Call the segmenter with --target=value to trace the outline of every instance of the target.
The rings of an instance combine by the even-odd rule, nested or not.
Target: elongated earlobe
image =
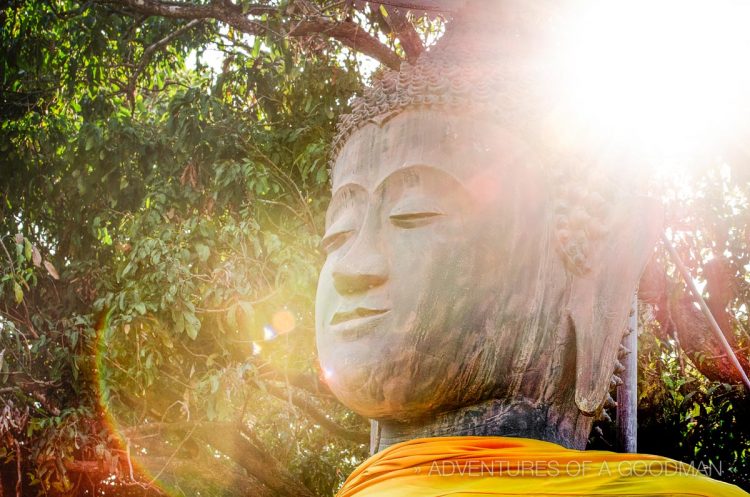
[[[608,390],[637,283],[656,242],[662,226],[662,209],[656,200],[644,197],[614,200],[607,208],[607,230],[598,237],[586,237],[585,252],[580,253],[581,260],[574,266],[571,296],[568,308],[575,331],[576,341],[576,403],[580,410],[587,414],[594,414],[601,406]]]

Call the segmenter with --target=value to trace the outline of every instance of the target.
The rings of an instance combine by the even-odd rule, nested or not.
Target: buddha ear
[[[585,414],[594,414],[601,406],[607,393],[639,278],[652,252],[662,227],[662,208],[655,199],[634,196],[624,199],[620,198],[609,204],[601,206],[601,210],[588,216],[588,226],[566,231],[557,238],[573,275],[571,297],[568,307],[576,338],[576,404]]]

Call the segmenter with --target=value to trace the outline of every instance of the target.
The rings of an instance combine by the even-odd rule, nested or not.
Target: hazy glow
[[[265,325],[263,328],[263,339],[267,341],[273,339],[277,337],[277,334],[275,330],[269,325]]]
[[[286,310],[282,310],[275,313],[272,317],[272,325],[275,330],[280,334],[285,334],[293,331],[296,326],[296,320],[294,316],[290,311]]]
[[[564,97],[578,127],[597,139],[622,145],[661,160],[677,159],[704,152],[706,148],[737,138],[743,127],[742,120],[747,118],[750,68],[746,61],[750,40],[750,1],[670,1],[662,0],[618,2],[611,0],[575,2],[576,7],[567,12],[558,38]]]

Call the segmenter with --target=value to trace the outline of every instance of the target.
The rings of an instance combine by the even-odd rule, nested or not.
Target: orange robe
[[[750,497],[736,486],[711,479],[689,465],[659,456],[617,453],[602,451],[581,451],[568,449],[556,444],[530,439],[503,437],[443,437],[412,440],[392,446],[368,459],[351,474],[336,497],[399,497],[540,496],[549,497],[554,496],[583,497],[596,496],[643,497],[647,496],[694,497]]]

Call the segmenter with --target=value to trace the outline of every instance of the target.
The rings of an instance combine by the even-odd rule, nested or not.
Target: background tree
[[[12,1],[0,10],[0,65],[2,69],[0,165],[0,495],[295,495],[330,495],[367,454],[368,424],[332,400],[314,356],[313,299],[321,255],[317,248],[328,197],[327,155],[336,119],[362,87],[377,63],[393,68],[418,56],[441,33],[442,23],[426,0],[410,14],[401,0],[373,6],[364,2],[285,1],[176,3],[154,0]],[[704,329],[669,262],[658,253],[641,287],[641,298],[652,308],[642,356],[642,450],[690,460],[723,461],[723,478],[747,485],[747,407],[736,377]],[[748,178],[742,153],[694,171],[691,186],[662,184],[670,214],[667,222],[696,275],[738,353],[747,359]],[[607,424],[592,444],[610,444]]]

